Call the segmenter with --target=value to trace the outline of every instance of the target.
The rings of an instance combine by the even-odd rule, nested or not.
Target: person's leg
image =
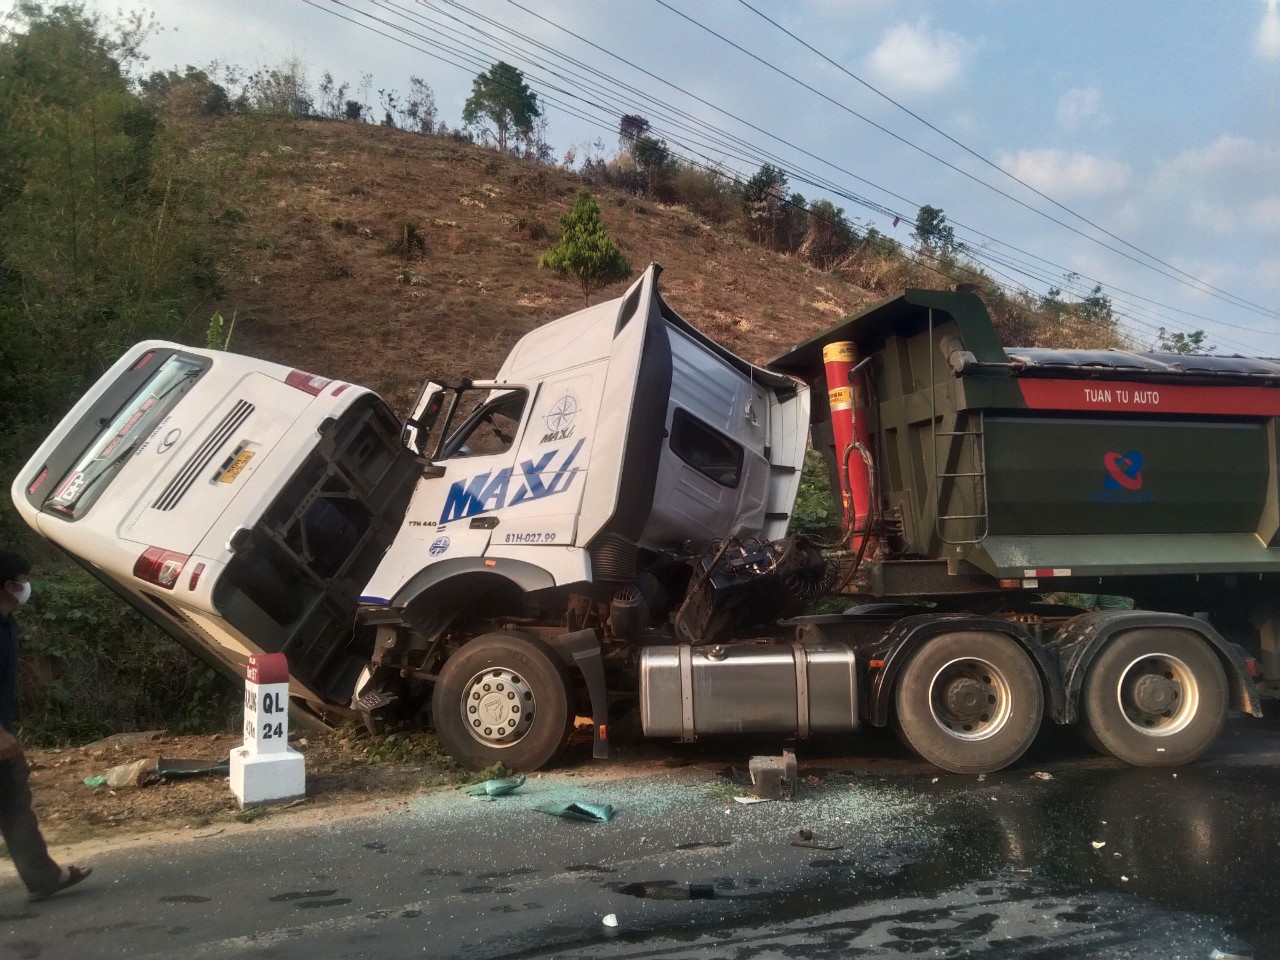
[[[57,889],[62,873],[61,868],[49,855],[31,804],[32,798],[28,782],[29,768],[24,755],[20,754],[16,758],[0,761],[0,831],[20,876],[29,891],[33,893],[47,893]]]

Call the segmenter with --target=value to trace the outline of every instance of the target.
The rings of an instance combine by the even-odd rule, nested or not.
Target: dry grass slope
[[[537,259],[559,236],[558,217],[569,210],[578,189],[592,189],[606,225],[637,272],[654,259],[664,264],[662,291],[674,308],[706,333],[751,360],[763,361],[878,297],[826,273],[751,244],[731,229],[711,226],[682,207],[668,207],[593,186],[574,173],[498,155],[492,150],[382,127],[312,121],[268,123],[255,136],[260,146],[229,181],[220,226],[236,255],[225,278],[225,295],[210,307],[237,318],[232,349],[371,386],[403,410],[423,377],[491,376],[522,333],[583,306],[576,282],[536,268]],[[213,142],[238,120],[232,118],[206,131]],[[617,296],[627,282],[597,294],[594,300]]]

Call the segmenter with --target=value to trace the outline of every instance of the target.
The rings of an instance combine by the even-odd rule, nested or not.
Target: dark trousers
[[[61,868],[50,857],[32,808],[32,797],[28,782],[29,767],[24,755],[20,754],[15,758],[0,761],[0,832],[20,876],[29,892],[48,892],[56,887],[61,875]]]

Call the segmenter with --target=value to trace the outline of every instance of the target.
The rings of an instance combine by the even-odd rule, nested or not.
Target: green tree
[[[624,152],[629,152],[640,138],[646,136],[650,128],[650,122],[641,115],[625,114],[620,117],[619,126],[619,141],[620,149]]]
[[[843,208],[836,207],[830,200],[817,200],[809,207],[807,229],[799,251],[806,260],[823,269],[827,269],[846,255],[852,246],[855,232],[844,216]]]
[[[912,236],[923,250],[933,253],[953,255],[961,251],[962,245],[957,242],[953,227],[949,224],[943,210],[927,204],[919,208]]]
[[[1079,316],[1087,322],[1110,329],[1114,329],[1116,325],[1111,299],[1103,293],[1101,285],[1097,284],[1088,295],[1083,298],[1077,308]]]
[[[646,196],[655,197],[662,193],[674,165],[671,153],[665,141],[647,136],[640,136],[632,146],[632,153],[641,182],[643,191]]]
[[[794,219],[788,207],[788,180],[784,171],[770,164],[764,164],[757,173],[748,180],[743,189],[743,206],[752,232],[758,241],[776,247],[786,247],[794,225]]]
[[[560,217],[563,234],[559,244],[543,254],[539,261],[539,267],[553,270],[562,276],[573,275],[580,284],[587,304],[593,290],[628,277],[631,271],[629,264],[609,234],[601,218],[599,208],[588,191],[583,190],[578,194],[571,212]]]
[[[473,79],[472,92],[465,103],[462,115],[464,125],[477,128],[487,135],[491,123],[497,142],[497,150],[507,153],[509,136],[514,134],[532,135],[535,121],[541,114],[536,94],[527,86],[522,71],[500,60]]]
[[[1212,353],[1216,348],[1213,344],[1206,344],[1207,334],[1202,328],[1189,333],[1169,330],[1159,327],[1155,350],[1186,355]]]
[[[198,264],[208,263],[192,226],[205,185],[183,166],[189,154],[167,135],[154,108],[131,90],[124,67],[139,62],[138,45],[147,33],[140,18],[106,24],[80,6],[22,3],[10,14],[0,35],[0,143],[4,159],[0,187],[0,397],[0,459],[11,463],[56,412],[64,409],[86,379],[97,376],[125,345],[148,336],[176,336],[182,319],[181,302],[198,278]],[[170,85],[167,74],[151,87],[157,94]],[[179,85],[202,82],[190,73],[178,78]]]

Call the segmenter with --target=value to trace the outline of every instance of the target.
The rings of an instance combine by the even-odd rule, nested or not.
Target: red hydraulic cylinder
[[[829,343],[822,349],[842,500],[844,527],[855,534],[850,543],[850,549],[859,550],[868,529],[872,494],[871,473],[864,456],[869,456],[871,449],[870,426],[861,374],[852,374],[858,360],[855,346],[851,341]]]

